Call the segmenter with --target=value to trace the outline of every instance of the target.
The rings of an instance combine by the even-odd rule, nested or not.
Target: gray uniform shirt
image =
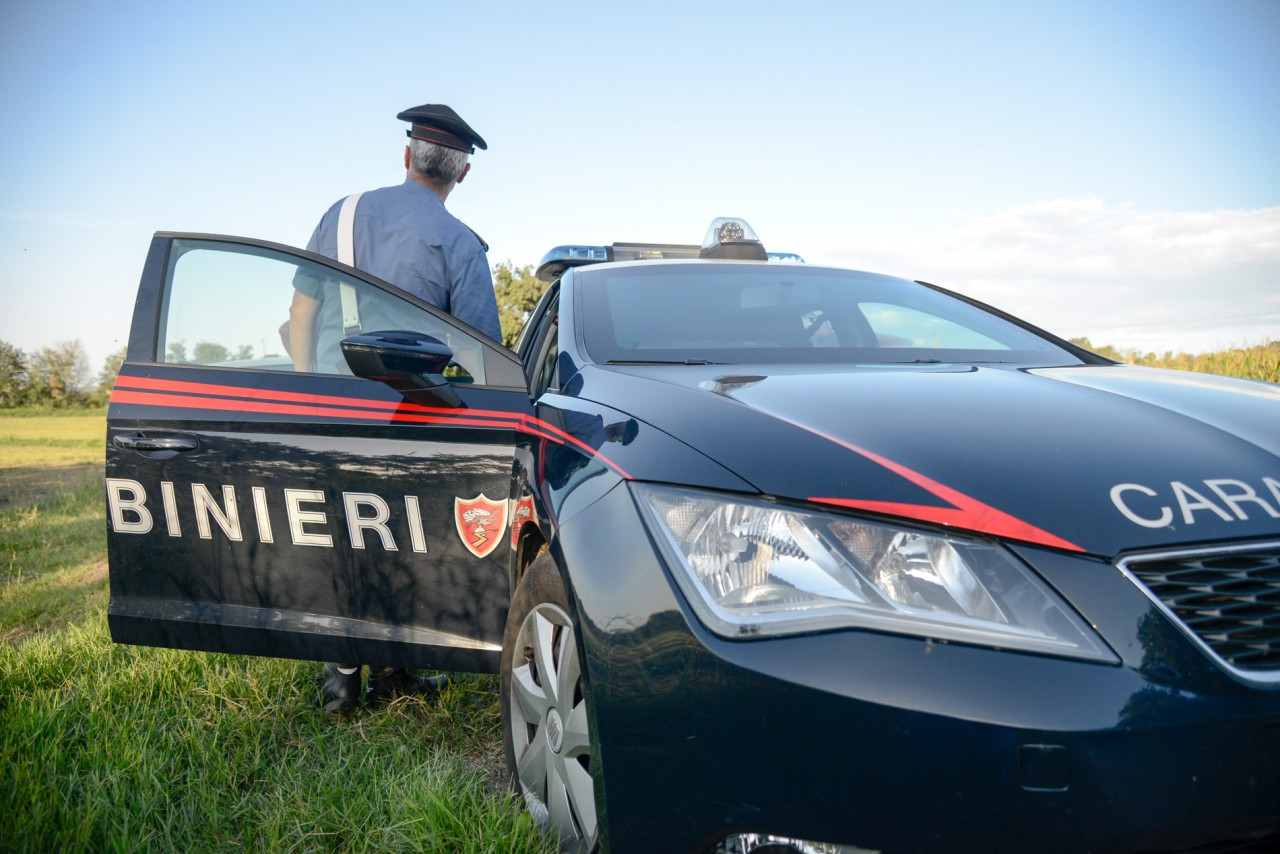
[[[403,184],[365,192],[358,202],[354,225],[355,267],[405,290],[460,319],[498,342],[502,339],[493,284],[483,242],[470,229],[446,210],[443,202],[433,189],[409,178]],[[342,200],[337,202],[325,213],[307,245],[307,249],[337,260],[337,226]],[[307,295],[325,302],[321,315],[342,316],[333,294],[300,279],[294,286]]]

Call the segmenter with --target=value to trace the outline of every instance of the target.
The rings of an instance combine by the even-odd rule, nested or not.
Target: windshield
[[[1079,358],[1025,328],[919,283],[873,274],[781,264],[736,265],[708,264],[658,264],[576,271],[586,350],[592,361],[607,363],[819,363],[1007,362],[1040,365],[1080,364]]]

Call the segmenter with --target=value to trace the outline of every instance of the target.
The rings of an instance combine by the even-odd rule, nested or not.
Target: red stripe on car
[[[815,497],[808,499],[814,502],[893,515],[946,525],[1082,553],[1083,548],[958,491],[909,468],[870,451],[803,425],[796,425],[888,469],[951,505],[944,507],[837,497]]]
[[[394,422],[424,423],[513,429],[561,444],[568,443],[595,457],[628,480],[633,479],[624,469],[594,448],[548,422],[523,414],[500,410],[460,409],[424,406],[419,404],[251,388],[238,386],[147,378],[121,374],[118,378],[111,399],[112,403],[214,410],[336,417],[348,419],[385,419]],[[154,391],[136,391],[132,389],[150,389]]]

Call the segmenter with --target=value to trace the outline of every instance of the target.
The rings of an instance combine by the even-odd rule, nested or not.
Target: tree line
[[[0,341],[0,409],[30,406],[60,408],[99,406],[106,402],[127,351],[122,348],[108,356],[96,375],[92,371],[87,354],[79,339],[59,342],[27,353],[5,341]]]
[[[127,351],[123,347],[106,358],[96,375],[92,372],[86,352],[80,340],[65,341],[27,353],[0,339],[0,408],[43,407],[59,408],[101,406],[107,401]],[[1200,355],[1139,353],[1107,346],[1093,346],[1087,338],[1076,338],[1071,341],[1107,357],[1133,364],[1205,372],[1280,383],[1280,341],[1272,340],[1261,345]],[[513,348],[523,327],[547,285],[536,279],[532,266],[516,267],[509,262],[494,267],[493,275],[504,345]],[[249,356],[210,342],[196,342],[191,356],[202,364]],[[169,361],[187,361],[185,342],[170,343]]]
[[[66,408],[100,406],[106,403],[127,352],[124,347],[108,356],[96,374],[92,371],[87,353],[79,339],[56,343],[27,353],[0,339],[0,408],[33,407]],[[492,270],[504,345],[514,347],[520,331],[547,285],[537,279],[532,266],[517,267],[507,262],[495,266]],[[210,342],[195,342],[190,357],[198,362],[207,363],[248,357],[243,353]],[[186,342],[171,342],[168,360],[178,362],[188,361]]]

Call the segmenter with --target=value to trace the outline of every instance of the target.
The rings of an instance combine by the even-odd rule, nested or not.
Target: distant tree
[[[103,365],[98,377],[98,384],[109,389],[113,384],[127,356],[127,346],[123,346],[116,351],[108,355],[104,361]]]
[[[27,358],[21,350],[5,342],[0,340],[0,407],[9,408],[21,405],[26,399],[28,392]]]
[[[509,261],[493,267],[493,276],[502,333],[502,343],[508,347],[514,347],[520,332],[548,284],[538,280],[531,265],[517,268]]]
[[[53,346],[41,348],[31,355],[28,368],[29,384],[35,402],[47,402],[57,406],[82,404],[86,402],[91,376],[87,355],[82,344],[79,340],[59,342]]]
[[[228,361],[230,355],[228,349],[223,345],[213,342],[201,341],[196,344],[193,351],[191,360],[198,364],[209,364]]]
[[[1071,343],[1090,351],[1111,359],[1119,361],[1126,361],[1128,354],[1110,345],[1094,346],[1088,337],[1069,338]]]
[[[107,356],[98,375],[97,387],[92,396],[94,402],[100,404],[105,403],[109,398],[120,370],[126,358],[127,346],[121,348]]]
[[[248,360],[254,358],[254,351],[252,345],[242,345],[232,354],[231,358],[235,360]]]
[[[184,363],[189,361],[187,353],[185,341],[178,341],[170,342],[167,347],[167,361],[171,362]]]

